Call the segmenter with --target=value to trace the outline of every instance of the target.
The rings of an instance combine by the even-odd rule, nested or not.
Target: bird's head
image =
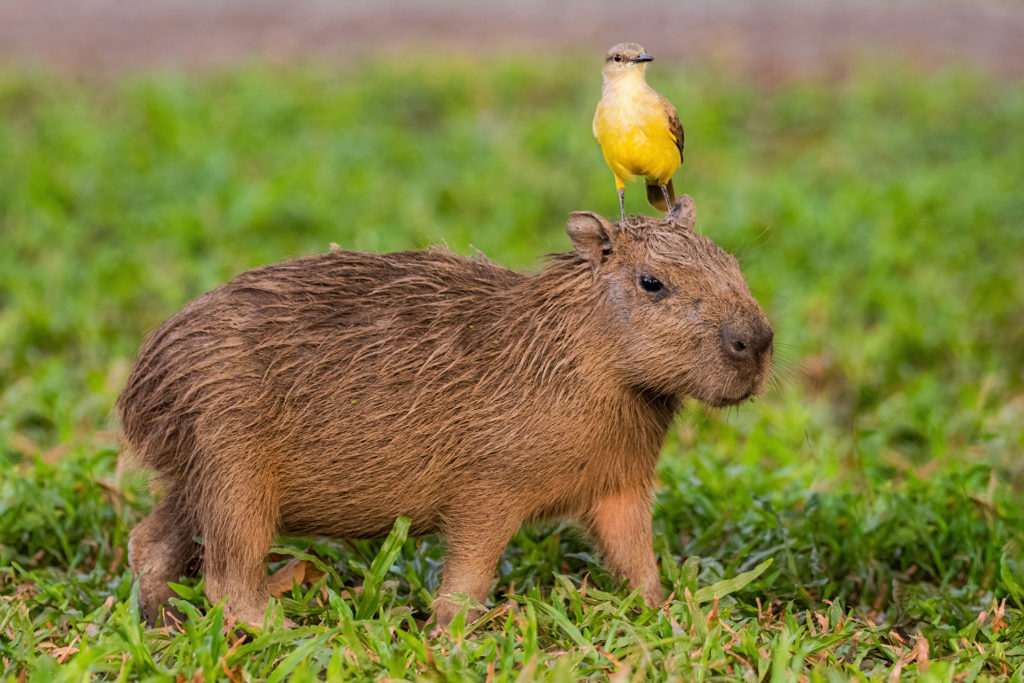
[[[654,59],[651,55],[647,54],[643,46],[637,43],[618,43],[607,52],[603,72],[608,77],[633,71],[642,74],[646,67],[647,63]]]

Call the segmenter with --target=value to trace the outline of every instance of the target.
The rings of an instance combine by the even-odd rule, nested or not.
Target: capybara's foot
[[[242,618],[231,612],[225,612],[225,632],[229,632],[233,629],[236,636],[245,638],[246,642],[250,640],[246,629],[261,632],[273,621],[266,619],[266,613],[255,609],[242,611],[238,614],[245,614],[250,618]],[[298,628],[299,624],[287,617],[283,619],[280,628],[287,630]],[[240,627],[244,624],[245,628]],[[255,616],[258,612],[259,616]]]
[[[173,492],[160,502],[151,514],[140,522],[131,532],[128,545],[128,560],[131,571],[138,581],[140,611],[149,626],[155,626],[160,620],[167,601],[176,595],[167,583],[178,580],[186,570],[187,565],[198,554],[198,547],[193,538],[192,526],[182,520],[178,496]],[[185,618],[177,609],[167,607],[163,623],[171,626]]]

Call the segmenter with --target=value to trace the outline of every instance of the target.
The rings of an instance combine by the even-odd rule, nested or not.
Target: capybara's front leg
[[[204,501],[201,512],[201,522],[205,553],[204,573],[206,594],[211,603],[215,604],[226,598],[225,613],[228,618],[258,627],[263,625],[269,598],[267,583],[266,561],[276,528],[277,506],[271,483],[255,477],[239,478],[223,482],[221,487],[211,490],[210,501]]]
[[[184,617],[176,610],[166,605],[167,601],[175,595],[167,582],[179,580],[190,561],[199,555],[200,548],[193,538],[198,534],[192,522],[182,509],[180,491],[172,490],[157,504],[151,514],[134,527],[130,534],[128,548],[128,560],[130,569],[139,582],[139,604],[143,616],[149,626],[157,625],[161,613],[165,615],[164,623],[168,626],[166,616],[170,614],[180,622]]]
[[[494,518],[495,514],[491,510],[491,520],[475,515],[466,515],[474,521],[450,527],[447,531],[448,553],[446,557],[441,588],[433,606],[435,621],[435,633],[445,629],[461,607],[459,596],[463,594],[480,603],[485,601],[491,589],[498,560],[519,524],[518,520]],[[482,615],[479,609],[470,609],[467,616],[470,621]],[[486,519],[481,525],[480,519]]]
[[[608,570],[627,579],[633,589],[641,588],[644,601],[651,607],[660,605],[663,600],[663,592],[653,550],[650,493],[645,487],[640,487],[621,491],[604,497],[595,502],[585,520],[603,555],[605,564]]]

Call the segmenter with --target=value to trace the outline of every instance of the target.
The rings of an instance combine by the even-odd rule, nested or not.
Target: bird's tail
[[[660,211],[667,213],[675,203],[676,199],[672,179],[669,179],[666,185],[669,197],[670,204],[666,205],[665,197],[660,185],[656,184],[650,184],[646,185],[647,198],[650,205]]]

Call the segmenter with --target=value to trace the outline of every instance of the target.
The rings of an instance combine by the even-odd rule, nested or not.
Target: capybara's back
[[[143,608],[151,621],[187,562],[200,556],[211,601],[228,596],[228,611],[237,619],[259,625],[267,602],[265,556],[275,534],[374,537],[385,534],[399,515],[412,518],[412,533],[443,532],[450,551],[435,614],[442,625],[455,613],[450,595],[464,593],[482,602],[489,591],[495,564],[510,536],[524,521],[558,515],[577,519],[592,532],[610,569],[628,577],[654,603],[662,594],[651,547],[649,497],[660,446],[682,400],[689,395],[716,405],[735,404],[762,389],[771,365],[771,330],[743,280],[734,259],[693,231],[693,201],[685,196],[667,220],[639,219],[617,226],[592,213],[574,213],[568,228],[576,251],[554,256],[543,271],[529,276],[439,250],[376,255],[339,251],[255,269],[190,303],[147,339],[118,403],[127,448],[163,478],[167,492],[152,514],[133,531],[129,559],[138,574]]]
[[[483,260],[469,261],[446,250],[377,254],[337,251],[253,269],[188,304],[146,340],[118,402],[124,438],[141,463],[161,473],[167,481],[195,487],[212,461],[226,458],[222,447],[210,448],[224,438],[233,452],[245,441],[245,468],[256,475],[268,451],[273,450],[267,469],[281,470],[286,451],[294,458],[286,463],[318,470],[326,464],[307,448],[306,438],[315,438],[322,449],[328,441],[357,438],[364,449],[379,450],[396,437],[392,429],[409,407],[410,388],[424,395],[437,388],[417,379],[429,376],[429,363],[458,352],[445,328],[476,316],[487,317],[487,304],[524,277]],[[371,453],[339,453],[364,463],[373,457]],[[400,383],[403,395],[388,393]]]

